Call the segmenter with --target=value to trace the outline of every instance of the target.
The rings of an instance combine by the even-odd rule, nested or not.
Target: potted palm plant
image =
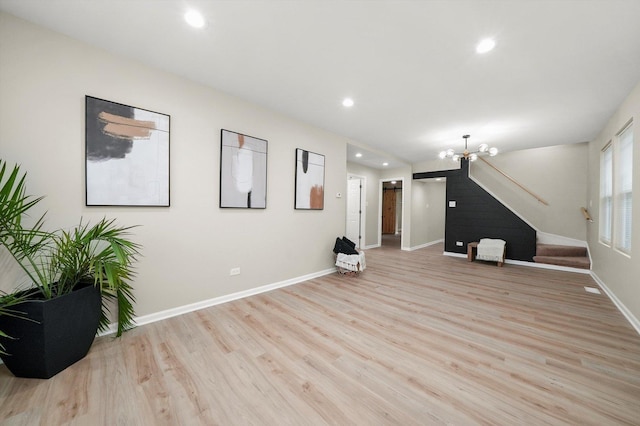
[[[22,303],[26,298],[16,294],[8,294],[4,292],[0,292],[0,317],[4,316],[21,317],[21,313],[12,309],[15,305]],[[12,338],[0,329],[0,355],[8,355],[3,344],[2,339],[8,339]]]
[[[10,171],[5,160],[0,159],[0,249],[14,258],[28,280],[27,288],[18,288],[12,293],[0,296],[0,346],[0,357],[15,376],[49,378],[86,355],[98,330],[106,330],[110,324],[110,309],[117,309],[117,336],[134,326],[134,298],[130,281],[134,276],[133,265],[141,247],[128,239],[131,227],[118,227],[114,220],[105,218],[92,225],[82,222],[72,230],[46,231],[44,225],[45,214],[36,219],[28,217],[29,211],[43,199],[25,194],[26,173],[22,174],[17,164]]]

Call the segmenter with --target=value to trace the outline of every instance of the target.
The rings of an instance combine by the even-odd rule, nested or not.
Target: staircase
[[[589,259],[586,247],[566,246],[562,245],[542,244],[536,244],[536,256],[533,257],[534,262],[583,269],[590,269],[590,259]]]

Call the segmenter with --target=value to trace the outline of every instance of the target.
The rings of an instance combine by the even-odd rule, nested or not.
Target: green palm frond
[[[109,324],[109,300],[116,303],[118,324],[117,336],[134,326],[134,306],[135,300],[130,282],[135,276],[134,265],[141,247],[129,239],[131,227],[118,227],[113,219],[102,219],[91,226],[81,220],[80,224],[71,230],[43,231],[45,214],[36,219],[31,227],[25,228],[22,222],[28,211],[44,198],[25,195],[25,174],[21,175],[17,164],[10,172],[6,162],[0,158],[0,245],[5,247],[45,298],[50,298],[70,292],[81,282],[90,280],[101,289],[103,300],[100,330],[106,329]],[[4,314],[0,304],[0,315]]]
[[[32,294],[32,292],[26,291],[20,293],[8,294],[0,291],[0,315],[8,316],[34,321],[26,317],[24,312],[13,308],[28,299]],[[4,346],[2,344],[2,339],[14,339],[1,330],[0,331],[0,354],[6,354]]]
[[[61,232],[58,239],[54,262],[60,265],[60,276],[58,282],[58,287],[63,289],[72,288],[82,280],[93,279],[95,285],[100,287],[103,297],[108,300],[115,300],[117,308],[118,325],[117,336],[134,326],[133,320],[135,299],[129,281],[135,276],[133,264],[139,254],[140,246],[127,239],[131,227],[120,227],[115,224],[115,220],[104,218],[92,226],[82,223],[69,232],[65,231]],[[103,331],[109,324],[108,303],[103,303],[103,311],[100,327]]]

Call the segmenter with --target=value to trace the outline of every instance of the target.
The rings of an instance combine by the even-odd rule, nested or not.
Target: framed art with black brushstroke
[[[85,102],[86,126],[85,130],[86,154],[85,180],[86,186],[86,206],[137,206],[168,207],[170,203],[169,155],[170,135],[170,116],[168,115],[92,97],[86,95]]]
[[[296,152],[295,195],[295,209],[316,210],[322,210],[324,207],[324,177],[325,159],[324,155],[311,152],[298,148],[297,147]]]
[[[239,208],[266,209],[267,181],[267,148],[268,142],[265,140],[231,131],[223,129],[221,131],[220,182],[220,208]]]

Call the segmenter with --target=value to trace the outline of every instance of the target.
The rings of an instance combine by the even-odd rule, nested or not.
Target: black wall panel
[[[461,169],[444,171],[446,178],[446,212],[445,235],[445,251],[466,254],[468,242],[478,241],[482,238],[497,238],[505,240],[507,250],[506,255],[508,259],[532,262],[536,247],[536,231],[472,180],[468,176],[468,160],[462,160]],[[414,178],[429,177],[436,177],[437,172],[426,174],[414,174]],[[449,205],[455,200],[455,208]],[[462,247],[456,244],[462,241]]]

